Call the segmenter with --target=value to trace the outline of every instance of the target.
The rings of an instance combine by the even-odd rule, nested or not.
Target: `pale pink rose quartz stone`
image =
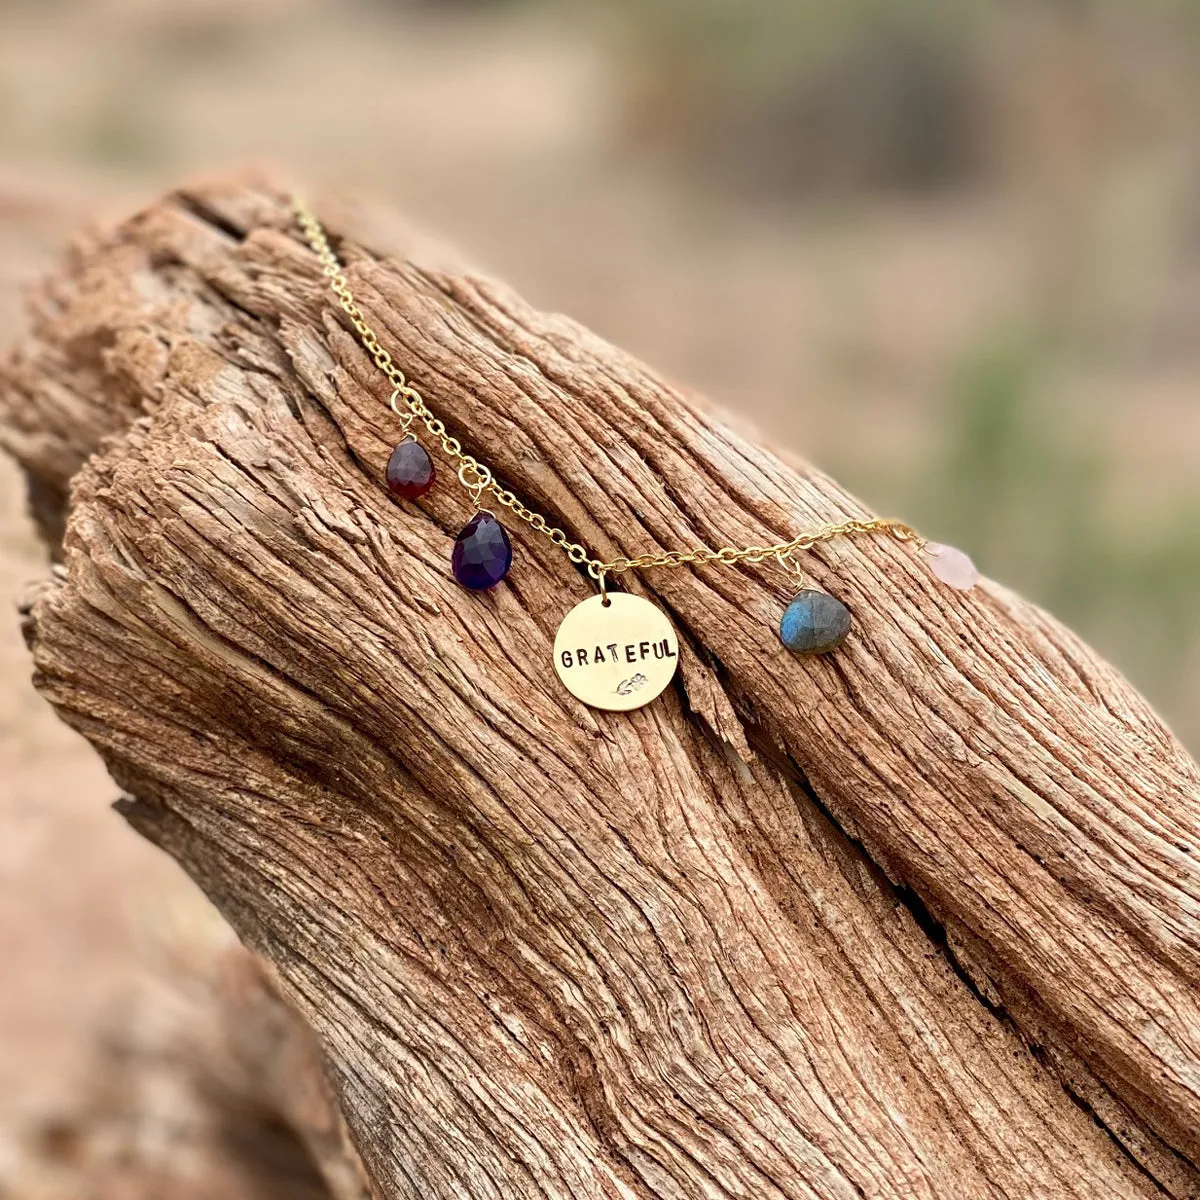
[[[953,547],[937,543],[928,543],[924,550],[930,560],[930,568],[934,576],[951,588],[964,591],[970,590],[979,582],[980,573],[968,555]]]

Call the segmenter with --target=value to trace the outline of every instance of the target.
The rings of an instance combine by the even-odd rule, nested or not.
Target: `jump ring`
[[[465,488],[485,490],[492,483],[492,474],[489,468],[473,460],[467,460],[462,463],[458,470],[458,480]]]
[[[399,397],[404,390],[403,385],[398,385],[393,391],[390,398],[389,405],[400,420],[402,425],[402,431],[407,434],[415,418],[415,414],[412,411],[402,412],[398,406],[397,402]]]
[[[780,565],[787,571],[802,580],[804,579],[804,572],[802,567],[792,558],[790,554],[783,551],[778,551],[775,556]]]

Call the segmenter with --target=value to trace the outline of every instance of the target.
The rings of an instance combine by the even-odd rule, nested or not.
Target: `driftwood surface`
[[[378,483],[397,430],[383,383],[335,310],[277,186],[234,178],[181,189],[115,229],[84,237],[34,297],[32,333],[0,374],[4,437],[28,475],[33,511],[62,563],[32,597],[26,624],[40,691],[98,749],[124,791],[126,818],[183,864],[275,976],[322,1046],[329,1080],[374,1192],[383,1197],[1123,1197],[1200,1195],[1200,774],[1145,702],[1105,663],[1050,617],[991,583],[965,596],[938,586],[910,549],[888,540],[833,543],[807,556],[811,577],[852,605],[856,630],[835,656],[801,661],[779,647],[775,630],[788,581],[770,565],[657,571],[629,582],[670,612],[684,648],[678,686],[636,714],[600,714],[574,703],[550,670],[550,646],[560,617],[593,587],[557,550],[512,520],[516,565],[494,593],[467,594],[448,575],[449,542],[470,512],[449,471],[419,504],[393,504]],[[538,312],[384,213],[321,205],[369,317],[454,433],[523,497],[605,556],[657,547],[762,543],[866,510],[823,475],[752,445],[651,371],[564,317]]]

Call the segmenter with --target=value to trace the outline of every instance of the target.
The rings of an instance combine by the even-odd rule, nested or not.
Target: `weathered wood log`
[[[8,446],[28,471],[34,512],[65,562],[35,596],[27,628],[41,691],[96,746],[127,793],[126,817],[187,867],[249,945],[273,963],[286,993],[320,1037],[346,1121],[381,1197],[1022,1197],[1200,1195],[1200,774],[1143,701],[1057,622],[993,584],[964,597],[939,588],[907,548],[886,541],[831,544],[810,555],[811,575],[852,604],[856,632],[833,657],[799,661],[778,646],[775,628],[788,583],[768,566],[661,571],[630,583],[670,611],[684,648],[678,688],[633,715],[589,712],[563,692],[548,663],[554,627],[591,585],[559,552],[518,526],[514,573],[494,594],[465,594],[447,575],[448,542],[468,511],[453,485],[400,507],[377,484],[395,433],[385,386],[334,310],[280,192],[269,183],[228,181],[187,188],[77,248],[35,300],[33,331],[0,383]],[[368,316],[458,437],[518,492],[604,556],[659,547],[759,543],[865,510],[826,478],[748,444],[644,367],[566,319],[537,312],[383,216],[324,207]]]

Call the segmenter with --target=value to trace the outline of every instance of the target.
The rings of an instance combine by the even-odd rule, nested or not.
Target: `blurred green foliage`
[[[624,13],[635,36],[629,57],[641,71],[642,106],[636,117],[661,144],[675,142],[712,168],[716,177],[757,188],[928,186],[959,179],[973,171],[980,139],[971,31],[978,21],[976,0],[912,0],[902,5],[879,0],[738,3],[732,0],[607,0],[613,10]]]
[[[1127,669],[1169,709],[1185,702],[1198,637],[1197,606],[1200,586],[1200,492],[1189,492],[1172,511],[1147,520],[1134,511],[1125,521],[1113,509],[1120,452],[1105,433],[1102,409],[1053,400],[1059,348],[1051,338],[1023,332],[1000,337],[976,351],[962,364],[942,408],[944,438],[913,488],[908,509],[932,536],[969,549],[986,572],[1043,604]]]
[[[625,34],[619,46],[634,84],[631,124],[659,150],[673,150],[722,184],[793,193],[806,189],[911,190],[968,183],[995,169],[1001,141],[1013,133],[1009,117],[997,111],[1026,86],[1043,87],[1039,72],[1064,75],[1064,109],[1093,106],[1093,119],[1105,122],[1105,90],[1125,93],[1122,103],[1130,114],[1143,101],[1155,107],[1138,75],[1179,74],[1200,46],[1200,5],[1187,0],[922,0],[576,0]],[[1097,70],[1108,79],[1084,79],[1084,93],[1071,96],[1075,73]],[[1143,137],[1146,129],[1135,118],[1127,130],[1109,129],[1111,136]],[[1056,39],[1075,46],[1060,57]],[[1047,45],[1052,62],[1036,61]],[[1096,50],[1108,63],[1086,61]]]

